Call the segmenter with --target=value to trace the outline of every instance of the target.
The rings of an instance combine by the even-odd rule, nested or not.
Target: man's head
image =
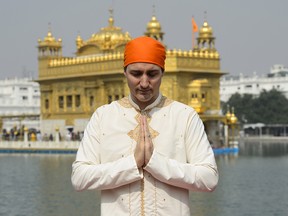
[[[155,64],[161,67],[164,72],[165,66],[166,50],[162,43],[150,37],[144,36],[133,39],[126,44],[124,55],[124,68],[130,64],[132,63],[141,62],[150,63]]]
[[[165,48],[160,42],[149,37],[140,37],[131,41],[127,44],[125,48],[124,59],[124,75],[126,76],[132,99],[142,109],[155,101],[158,96],[162,78],[164,70],[166,54]]]

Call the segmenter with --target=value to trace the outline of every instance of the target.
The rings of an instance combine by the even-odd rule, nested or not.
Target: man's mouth
[[[141,94],[145,94],[150,93],[150,90],[139,90],[137,91]]]

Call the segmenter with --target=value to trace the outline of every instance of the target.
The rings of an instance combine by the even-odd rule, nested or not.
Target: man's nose
[[[148,79],[147,75],[143,75],[141,78],[140,83],[141,87],[146,88],[149,86],[149,77]]]

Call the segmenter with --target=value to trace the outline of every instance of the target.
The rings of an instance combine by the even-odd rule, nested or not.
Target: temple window
[[[64,97],[63,96],[59,96],[58,98],[58,102],[59,108],[63,108],[64,106]]]
[[[75,105],[77,108],[80,107],[81,103],[81,99],[80,95],[76,95],[75,101]]]
[[[119,100],[119,98],[120,100],[119,95],[115,95],[115,100]]]
[[[66,107],[68,108],[72,108],[72,95],[68,95],[66,99]]]
[[[191,96],[192,99],[197,99],[197,93],[192,93]]]
[[[202,102],[205,102],[206,98],[206,93],[203,93],[201,94]]]
[[[95,106],[94,105],[94,96],[90,96],[89,101],[90,108],[91,107]]]
[[[45,99],[45,109],[48,110],[49,108],[49,100],[47,99]]]

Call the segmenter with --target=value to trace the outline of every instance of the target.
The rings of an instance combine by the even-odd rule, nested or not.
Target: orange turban
[[[150,37],[144,36],[143,36],[132,40],[127,43],[125,48],[124,57],[124,67],[132,63],[141,62],[150,63],[155,64],[159,66],[164,70],[165,66],[166,51],[165,48],[162,43]]]

